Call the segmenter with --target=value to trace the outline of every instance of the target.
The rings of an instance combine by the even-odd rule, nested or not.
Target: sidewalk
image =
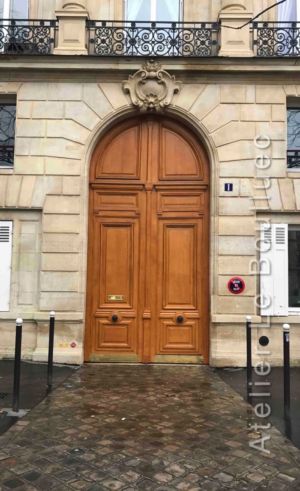
[[[249,407],[236,392],[207,367],[88,365],[77,371],[41,403],[0,438],[0,490],[37,490],[128,490],[183,490],[273,490],[300,489],[300,452],[274,428],[269,431],[271,439],[266,445],[272,454],[265,455],[249,447],[249,439],[253,437],[253,432],[248,434],[248,422],[252,419]]]
[[[283,367],[273,367],[271,373],[266,378],[272,382],[268,390],[271,395],[271,399],[267,400],[259,397],[252,397],[252,403],[254,406],[258,403],[264,401],[270,404],[272,412],[269,420],[280,430],[282,434],[287,435],[292,441],[295,446],[300,450],[300,367],[291,367],[290,372],[291,399],[290,406],[290,417],[287,419],[284,413],[284,403],[283,398],[284,392]],[[219,376],[244,398],[244,400],[247,400],[246,370],[230,368],[224,369],[220,368],[216,370]],[[253,368],[252,373],[252,382],[259,381],[259,377]],[[258,393],[266,391],[264,386],[257,389]]]
[[[20,402],[20,408],[30,410],[42,401],[45,397],[47,393],[47,364],[35,363],[26,361],[22,361],[21,366]],[[11,408],[12,404],[13,377],[14,369],[14,361],[10,360],[0,360],[0,435],[6,431],[10,427],[15,424],[16,418],[7,416],[3,409]],[[53,386],[54,388],[63,382],[74,371],[75,367],[60,365],[54,365],[53,370]]]

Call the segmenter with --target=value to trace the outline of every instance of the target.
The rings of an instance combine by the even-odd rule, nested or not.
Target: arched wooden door
[[[209,173],[207,156],[192,132],[169,120],[152,116],[128,120],[111,130],[99,143],[92,158],[90,177],[90,212],[88,260],[87,307],[85,351],[85,361],[193,362],[198,363],[208,363],[208,343],[209,255],[208,238],[209,216]]]

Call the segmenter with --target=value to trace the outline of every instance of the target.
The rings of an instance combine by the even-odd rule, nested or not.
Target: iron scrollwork
[[[90,53],[99,56],[145,56],[154,57],[158,56],[179,57],[205,57],[216,56],[218,51],[218,37],[219,23],[201,23],[197,24],[189,23],[129,22],[88,21],[88,27],[90,35]]]
[[[0,53],[3,54],[18,55],[22,54],[39,55],[47,55],[52,53],[56,28],[56,21],[51,21],[41,20],[37,21],[33,20],[16,20],[1,21],[0,29]]]
[[[256,56],[261,57],[291,57],[300,56],[300,24],[296,22],[264,22],[260,23],[253,23],[254,44],[256,47]]]
[[[9,167],[13,166],[14,158],[14,146],[9,146],[0,144],[0,166],[3,167]]]
[[[288,169],[300,169],[300,149],[299,151],[295,150],[288,150],[287,155],[287,165]]]

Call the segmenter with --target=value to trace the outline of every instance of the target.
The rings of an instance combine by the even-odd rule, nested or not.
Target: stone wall
[[[17,93],[16,153],[14,171],[0,170],[0,219],[14,219],[14,249],[11,312],[1,314],[0,328],[1,336],[0,356],[10,355],[13,344],[13,321],[19,313],[25,317],[25,356],[38,360],[45,360],[47,350],[47,320],[50,309],[57,311],[56,361],[81,363],[84,324],[87,251],[88,179],[89,158],[103,127],[120,113],[132,112],[129,99],[123,92],[121,82],[109,81],[103,82],[46,82],[0,83],[0,93]],[[260,320],[254,305],[254,297],[258,292],[257,278],[249,274],[249,262],[256,258],[255,241],[257,233],[253,198],[258,192],[254,187],[267,175],[271,176],[270,200],[260,200],[261,212],[271,214],[275,222],[300,223],[300,173],[286,171],[286,97],[300,96],[300,86],[278,84],[228,83],[214,83],[213,76],[206,76],[206,83],[184,83],[169,112],[190,120],[208,149],[211,161],[212,211],[211,224],[211,364],[244,364],[244,316],[251,313],[256,321]],[[263,152],[273,158],[269,171],[255,171],[255,160],[261,153],[253,143],[258,135],[267,135],[272,144]],[[230,294],[225,285],[232,274],[243,274],[248,288],[238,297]],[[280,340],[278,336],[278,350],[274,354],[274,360],[281,361]],[[224,192],[225,182],[233,182],[233,192]],[[294,356],[298,358],[300,338],[294,345]],[[297,325],[299,317],[295,316],[288,319],[293,325]],[[285,319],[273,318],[274,325],[282,324]]]

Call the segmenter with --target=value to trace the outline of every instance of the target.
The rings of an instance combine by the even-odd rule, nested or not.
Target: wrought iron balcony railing
[[[300,56],[300,23],[294,22],[255,22],[253,25],[253,42],[256,57],[296,57]]]
[[[217,56],[218,52],[218,43],[219,23],[187,23],[137,22],[88,21],[87,25],[89,33],[89,55],[104,56],[120,56],[133,57],[137,56],[166,57],[208,57]]]
[[[57,20],[28,20],[14,19],[12,20],[2,20],[0,26],[0,54],[14,54],[47,55],[52,53],[55,40],[55,34],[57,27]]]
[[[288,169],[293,169],[297,168],[300,169],[300,150],[288,150],[287,155],[287,165]]]
[[[90,20],[86,25],[86,39],[89,55],[103,57],[195,57],[214,57],[219,55],[221,25],[217,22],[184,23],[178,22],[139,22]],[[0,54],[19,55],[46,55],[53,54],[60,21],[54,20],[32,20],[13,19],[0,21]],[[300,57],[300,22],[254,22],[252,25],[254,56],[259,57]]]
[[[14,146],[6,145],[1,145],[0,143],[0,167],[12,167],[14,162]]]

